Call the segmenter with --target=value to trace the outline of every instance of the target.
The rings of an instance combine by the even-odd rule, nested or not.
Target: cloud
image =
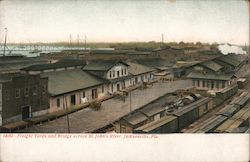
[[[218,49],[225,55],[230,54],[228,53],[240,54],[244,55],[246,54],[246,50],[245,52],[241,47],[228,44],[221,44],[223,45],[219,45]]]

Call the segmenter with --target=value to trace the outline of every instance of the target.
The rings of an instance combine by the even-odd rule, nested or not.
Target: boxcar
[[[231,86],[226,88],[221,91],[216,93],[216,98],[218,98],[218,99],[221,103],[227,99],[231,97],[235,94],[237,93],[238,89],[238,88],[237,84],[235,84]]]
[[[133,131],[135,133],[170,133],[177,132],[178,130],[178,121],[177,117],[172,116],[170,115],[166,115],[160,119],[149,123],[138,128]]]
[[[182,108],[182,109],[177,111],[173,113],[173,115],[178,117],[178,128],[179,130],[182,129],[192,123],[199,118],[199,114],[197,106],[196,108],[193,104]]]

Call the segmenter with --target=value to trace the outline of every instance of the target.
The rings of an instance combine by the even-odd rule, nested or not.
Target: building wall
[[[48,82],[47,78],[40,78],[40,75],[27,75],[18,77],[13,77],[11,81],[2,83],[2,118],[3,124],[9,123],[10,119],[13,121],[22,119],[22,115],[23,107],[28,106],[30,111],[30,113],[29,111],[30,117],[34,116],[36,111],[37,112],[45,110],[49,108],[48,95],[48,87],[47,89]]]
[[[98,98],[102,97],[108,93],[108,85],[101,85],[99,86],[98,86],[86,89],[80,90],[73,92],[68,93],[63,95],[61,95],[54,97],[50,97],[50,112],[52,112],[63,109],[65,106],[65,109],[67,104],[67,107],[73,106],[73,104],[71,104],[71,96],[74,95],[75,95],[75,105],[78,105],[82,103],[81,98],[84,98],[84,94],[88,101],[92,101],[96,98],[92,98],[92,90],[96,89],[97,90],[97,99]],[[57,102],[61,104],[59,104],[57,106]],[[66,105],[63,105],[64,104]]]
[[[192,83],[193,85],[196,89],[205,90],[213,90],[217,91],[222,89],[230,85],[230,83],[231,85],[233,81],[232,80],[228,81],[217,80],[213,80],[197,79],[192,79]]]
[[[107,72],[105,77],[108,79],[115,79],[121,77],[127,76],[128,74],[128,67],[122,64],[119,64],[113,67]],[[119,72],[119,77],[118,75]]]

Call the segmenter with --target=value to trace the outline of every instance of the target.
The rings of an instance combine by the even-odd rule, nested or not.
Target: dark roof
[[[86,64],[86,62],[82,60],[75,60],[71,59],[73,60],[65,60],[54,63],[48,64],[40,64],[34,65],[27,67],[26,67],[20,70],[29,71],[38,71],[43,70],[54,69],[67,67],[80,66],[85,66]]]
[[[206,97],[201,99],[200,99],[186,106],[185,106],[174,112],[172,113],[175,114],[177,116],[181,116],[181,115],[186,113],[195,108],[202,105],[203,104],[208,102],[212,99],[208,97]]]
[[[112,60],[92,60],[94,61],[89,61],[89,63],[82,69],[87,70],[91,70],[106,71],[108,70],[119,63],[126,65],[124,66],[129,66],[129,65],[122,61]]]
[[[139,112],[135,112],[135,113],[127,115],[128,116],[123,117],[123,119],[129,123],[129,124],[134,125],[138,124],[148,119],[147,116],[146,116],[143,114]]]
[[[95,86],[100,85],[107,82],[106,81],[106,80],[101,79],[94,76],[80,69],[71,69],[73,70],[58,71],[50,72],[41,74],[42,77],[48,77],[48,89],[49,93],[53,96],[70,92]]]
[[[235,67],[239,66],[240,62],[241,64],[241,59],[240,61],[236,55],[224,55],[220,57],[217,57],[216,59],[231,65]]]
[[[128,71],[129,73],[133,75],[137,75],[146,73],[154,71],[153,70],[153,69],[143,65],[131,62],[127,62],[128,66],[129,64]]]
[[[177,119],[178,118],[173,116],[167,115],[158,120],[151,122],[136,129],[134,130],[142,130],[144,132],[149,132],[164,125],[165,125],[165,124]]]
[[[218,71],[224,67],[220,65],[213,61],[208,60],[210,61],[205,61],[199,64],[201,64],[201,65],[210,69],[214,71]]]
[[[29,74],[15,73],[8,73],[4,74],[0,74],[0,82],[7,82],[12,80],[12,78],[17,77],[27,76]]]
[[[151,58],[149,59],[136,59],[135,61],[138,63],[151,68],[157,68],[161,67],[172,66],[172,63],[169,63],[171,62],[160,58]]]
[[[153,107],[149,106],[147,107],[146,107],[140,110],[141,112],[149,117],[159,113],[165,111],[165,108],[160,106]]]
[[[196,72],[194,71],[190,73],[187,76],[187,78],[203,79],[219,80],[228,80],[233,79],[231,78],[235,75],[231,74],[220,74],[212,73],[208,73]]]

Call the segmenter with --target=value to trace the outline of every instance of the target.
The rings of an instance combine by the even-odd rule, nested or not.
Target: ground
[[[70,129],[71,133],[91,132],[99,128],[101,128],[117,120],[130,112],[130,97],[128,96],[125,101],[114,98],[103,102],[101,110],[97,111],[92,110],[89,108],[73,113],[69,115]],[[152,87],[142,90],[138,89],[131,92],[131,109],[132,111],[141,107],[163,95],[167,93],[173,92],[177,90],[181,90],[191,88],[191,82],[187,80],[177,80],[179,81],[174,81],[163,83],[155,83]],[[58,133],[67,133],[67,120],[66,116],[46,123],[44,123],[41,125],[36,125],[20,131],[24,132],[35,132]]]

